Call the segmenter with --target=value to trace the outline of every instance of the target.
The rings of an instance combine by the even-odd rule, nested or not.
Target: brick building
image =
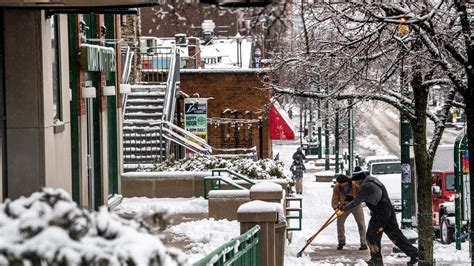
[[[202,98],[214,98],[208,100],[208,118],[210,123],[208,126],[208,143],[215,149],[215,153],[226,153],[226,150],[235,148],[248,149],[255,147],[257,148],[257,157],[268,158],[271,154],[271,142],[269,132],[268,111],[271,95],[269,91],[258,89],[263,87],[261,79],[266,74],[265,70],[259,69],[188,69],[186,70],[181,70],[181,87],[182,91],[190,96],[197,93]],[[179,109],[178,112],[183,113],[183,99],[180,99]],[[260,131],[259,124],[263,125]]]

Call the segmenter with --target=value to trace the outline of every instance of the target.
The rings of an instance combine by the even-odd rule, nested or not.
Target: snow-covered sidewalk
[[[302,258],[297,258],[296,255],[304,245],[306,241],[333,213],[330,202],[332,193],[331,182],[316,182],[312,172],[304,175],[303,184],[303,218],[302,231],[293,231],[292,242],[287,245],[285,255],[285,265],[366,265],[365,260],[369,258],[369,252],[357,250],[360,245],[357,227],[353,217],[349,217],[346,222],[346,247],[341,251],[336,250],[337,242],[337,236],[336,223],[332,224],[321,233],[306,250]],[[189,264],[195,262],[211,252],[218,247],[239,235],[240,227],[237,221],[206,219],[183,221],[166,229],[164,233],[173,236],[174,240],[185,243],[184,248]],[[148,215],[153,213],[166,211],[171,214],[194,213],[202,213],[201,218],[207,211],[207,201],[202,198],[178,199],[158,199],[135,198],[131,199],[124,199],[120,207],[114,211],[127,215]],[[470,265],[468,243],[463,243],[461,251],[457,251],[454,244],[450,245],[443,245],[436,243],[434,249],[434,255],[438,265]],[[285,170],[290,167],[292,154],[298,146],[295,142],[281,142],[274,145],[274,154],[280,153],[280,158],[285,164]],[[408,258],[390,254],[393,244],[385,235],[382,241],[384,249],[384,264],[399,265],[405,265]],[[365,208],[366,223],[368,223],[370,216]]]

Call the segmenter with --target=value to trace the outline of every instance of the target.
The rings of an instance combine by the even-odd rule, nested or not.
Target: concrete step
[[[162,110],[163,108],[162,104],[155,104],[157,105],[151,104],[153,105],[137,105],[127,106],[126,111],[129,112],[137,111],[146,112],[158,112]]]

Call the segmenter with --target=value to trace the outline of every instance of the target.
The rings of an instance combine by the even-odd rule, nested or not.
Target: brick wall
[[[223,72],[205,71],[184,71],[181,74],[181,90],[192,98],[194,93],[199,93],[200,98],[213,97],[214,99],[208,101],[208,117],[248,119],[258,119],[259,116],[263,117],[263,157],[268,158],[271,153],[271,141],[269,135],[269,130],[268,113],[265,107],[269,104],[271,96],[269,92],[261,89],[262,85],[260,76],[254,71],[245,72],[241,71],[229,71],[223,70]],[[208,125],[208,138],[209,144],[215,148],[246,148],[257,147],[257,157],[260,153],[259,148],[260,147],[258,123],[250,125],[239,125],[221,124],[218,126],[212,125]],[[181,102],[181,114],[183,111],[183,103]],[[233,111],[222,112],[228,108]]]

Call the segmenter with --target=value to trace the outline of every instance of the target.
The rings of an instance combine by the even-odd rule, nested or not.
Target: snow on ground
[[[344,251],[338,261],[328,261],[310,262],[308,253],[318,249],[318,245],[330,245],[337,246],[337,231],[335,222],[329,226],[318,235],[311,245],[306,248],[305,253],[302,258],[296,258],[296,255],[305,244],[307,239],[318,230],[321,226],[332,214],[331,201],[332,190],[330,182],[315,182],[313,174],[305,174],[303,180],[303,217],[302,231],[294,231],[292,241],[287,247],[285,257],[285,261],[287,265],[341,265],[349,263],[357,265],[367,265],[362,259],[355,261],[343,256],[348,253]],[[450,245],[443,245],[435,242],[434,255],[437,262],[442,263],[461,265],[469,265],[470,263],[468,243],[464,243],[461,251],[457,251],[454,244]],[[280,152],[280,157],[284,162],[286,170],[291,163],[291,156],[299,145],[292,143],[278,142],[273,148],[274,152]],[[345,228],[347,245],[359,245],[359,238],[357,226],[354,219],[351,215],[346,221]],[[386,263],[406,263],[407,257],[387,256],[383,258]],[[368,209],[364,207],[365,219],[367,225],[370,218]],[[391,241],[384,235],[382,241],[382,245],[391,244]],[[398,220],[400,223],[400,215],[397,215]]]
[[[133,215],[131,216],[139,215],[139,216],[152,214],[158,212],[166,212],[170,214],[185,213],[208,213],[208,201],[201,197],[199,198],[157,198],[135,197],[133,198],[123,198],[122,203],[113,211],[121,215]]]
[[[221,245],[240,235],[240,225],[238,221],[216,220],[212,219],[207,219],[182,223],[178,225],[170,227],[167,231],[171,232],[184,240],[190,241],[190,249],[186,251],[188,262],[193,263],[198,261]]]

